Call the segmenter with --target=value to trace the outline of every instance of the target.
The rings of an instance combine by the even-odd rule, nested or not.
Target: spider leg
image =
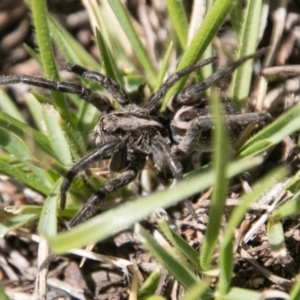
[[[184,89],[175,95],[172,100],[172,105],[180,104],[180,106],[188,103],[192,101],[197,97],[198,97],[200,93],[207,89],[214,84],[225,77],[233,73],[234,69],[235,70],[243,64],[250,59],[256,58],[262,55],[266,52],[266,48],[264,48],[251,55],[246,56],[230,64],[224,66],[214,73],[209,77],[201,82]]]
[[[198,144],[202,132],[209,130],[213,128],[213,116],[201,116],[192,121],[190,125],[182,139],[177,146],[172,149],[172,153],[179,159],[187,157],[195,148]],[[253,124],[263,122],[268,122],[272,120],[272,117],[267,113],[244,113],[246,114],[226,115],[225,118],[225,122],[230,133],[231,129],[233,129],[238,126],[246,127],[249,124]]]
[[[96,193],[91,196],[81,210],[72,218],[68,224],[68,229],[72,228],[81,223],[85,220],[93,216],[99,212],[101,208],[101,200],[105,198],[105,196],[127,185],[135,179],[139,171],[143,168],[145,161],[144,155],[142,158],[135,156],[132,164],[130,164],[129,168],[116,177],[107,181],[102,188],[99,189]]]
[[[129,99],[127,94],[124,89],[115,82],[115,81],[108,77],[98,72],[92,71],[85,68],[75,64],[70,63],[66,64],[65,69],[70,72],[74,73],[92,81],[95,81],[101,84],[114,98],[118,103],[122,106],[129,104]]]
[[[174,178],[179,181],[182,179],[182,167],[179,161],[171,153],[170,148],[163,138],[159,136],[156,136],[152,139],[151,144],[152,152],[152,156],[156,169],[161,172],[165,170],[170,170]],[[195,221],[198,222],[198,217],[193,208],[191,203],[189,199],[182,201]]]
[[[197,69],[198,69],[204,66],[213,62],[217,59],[216,57],[212,57],[205,60],[199,62],[191,66],[185,68],[177,72],[168,78],[160,87],[150,98],[147,102],[145,106],[145,107],[151,111],[155,111],[160,103],[160,101],[163,97],[169,90],[178,80],[184,76],[188,75]]]
[[[112,109],[112,107],[108,98],[80,85],[68,82],[61,81],[63,82],[32,76],[26,75],[12,75],[8,76],[0,76],[0,85],[12,84],[23,83],[38,87],[65,93],[75,94],[93,105],[101,111],[108,111]]]
[[[169,146],[163,138],[159,136],[155,136],[152,140],[151,142],[152,154],[152,158],[156,169],[160,172],[164,172],[171,171],[172,174],[175,179],[180,180],[182,177],[182,169],[181,165],[177,159],[171,156],[171,152]]]
[[[73,180],[78,173],[85,170],[93,163],[101,159],[104,159],[109,157],[119,150],[124,147],[122,140],[118,139],[113,140],[108,142],[95,150],[82,159],[77,163],[68,171],[64,180],[60,188],[60,205],[63,210],[66,204],[66,194]]]

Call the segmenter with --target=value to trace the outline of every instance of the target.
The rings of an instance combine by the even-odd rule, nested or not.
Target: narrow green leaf
[[[52,152],[50,143],[46,136],[45,135],[29,126],[25,123],[21,122],[14,118],[1,111],[0,112],[0,128],[14,134],[30,145],[32,143],[33,145],[38,147],[39,149],[53,157],[55,157],[54,153]]]
[[[57,199],[59,194],[59,190],[62,182],[62,180],[58,180],[55,185],[53,189],[47,198],[43,207],[43,208],[40,219],[39,220],[38,230],[41,235],[49,236],[53,236],[57,234],[57,217],[56,219],[57,211]]]
[[[290,199],[285,202],[277,207],[272,213],[269,219],[275,222],[286,218],[295,215],[295,214],[299,214],[300,208],[300,200],[299,195],[298,197]]]
[[[164,56],[162,64],[160,68],[158,76],[154,90],[154,92],[156,92],[162,84],[163,82],[164,77],[166,73],[169,60],[170,56],[173,46],[173,41],[171,41]]]
[[[284,229],[283,231],[282,223],[279,221],[274,221],[270,220],[268,223],[268,229],[267,227],[268,237],[268,241],[273,255],[276,256],[285,256],[287,251],[286,249],[285,242]]]
[[[24,122],[25,121],[23,116],[20,112],[20,110],[8,95],[0,88],[0,108],[1,110],[9,115],[13,116],[16,119],[22,122]]]
[[[152,64],[150,59],[138,36],[133,27],[129,17],[123,5],[120,0],[112,0],[108,2],[115,15],[119,22],[123,30],[131,44],[137,57],[149,79],[150,83],[153,87],[156,80],[157,74],[155,69]]]
[[[283,140],[285,137],[290,135],[296,131],[300,129],[299,114],[300,116],[300,102],[292,108],[284,113],[269,125],[259,132],[254,136],[247,141],[241,148],[238,153],[238,157],[240,158],[252,155],[256,155],[261,152]]]
[[[211,292],[211,296],[210,298],[208,293],[208,295],[205,295],[209,288],[209,282],[207,282],[203,281],[203,282],[195,284],[195,285],[191,287],[185,297],[180,300],[190,300],[203,299],[203,295],[205,298],[205,296],[209,299],[213,299],[213,296]]]
[[[32,214],[39,215],[41,212],[42,208],[41,206],[33,205],[16,205],[12,206],[7,206],[5,207],[5,211],[15,215],[18,214],[18,215],[25,214]]]
[[[0,284],[0,299],[5,300],[10,300],[6,293],[5,293],[4,289]]]
[[[212,110],[214,118],[214,123],[215,129],[213,132],[214,154],[213,159],[213,164],[216,176],[214,185],[209,214],[209,220],[202,247],[201,246],[200,261],[200,267],[204,270],[209,270],[215,247],[217,243],[226,200],[228,183],[227,176],[227,165],[229,157],[228,135],[227,135],[225,123],[221,111],[221,103],[216,95],[216,90],[211,99]]]
[[[5,234],[6,234],[11,231],[23,226],[33,221],[39,217],[39,215],[37,214],[24,214],[16,216],[15,216],[1,223],[0,224],[0,238],[3,238]]]
[[[73,62],[77,64],[82,65],[88,68],[91,67],[94,69],[99,69],[100,67],[99,63],[83,48],[81,44],[70,35],[51,15],[47,14],[47,18],[49,29],[51,36],[60,50],[64,56],[68,61]]]
[[[290,295],[289,300],[298,300],[300,297],[300,285],[299,274],[297,275],[298,279],[294,285],[290,293]]]
[[[166,221],[164,220],[157,220],[157,223],[160,229],[169,242],[175,247],[176,251],[178,251],[187,259],[192,263],[195,268],[199,270],[199,262],[198,255],[197,251],[192,248],[183,238],[176,233],[170,229]]]
[[[67,232],[60,233],[55,237],[47,237],[51,247],[55,252],[60,253],[66,252],[71,248],[79,247],[105,239],[113,234],[131,226],[135,223],[140,221],[152,213],[156,209],[160,207],[166,208],[177,203],[214,184],[215,174],[211,170],[203,174],[192,177],[179,183],[174,188],[157,192],[145,197],[126,203],[104,213],[91,219],[71,230]],[[262,161],[257,157],[231,164],[228,170],[228,176],[230,177],[250,169]],[[133,214],[132,211],[138,211],[140,214]]]
[[[217,32],[225,20],[227,15],[233,7],[235,2],[234,0],[216,0],[213,5],[213,6],[207,14],[200,28],[199,28],[190,44],[185,51],[183,56],[177,69],[178,71],[188,66],[194,65],[204,52],[207,47],[217,33]],[[178,81],[170,90],[167,94],[165,98],[163,103],[162,110],[165,109],[171,96],[183,88],[183,86],[186,80],[186,76]]]
[[[116,64],[112,57],[108,48],[100,31],[96,28],[96,38],[98,46],[100,50],[100,52],[105,71],[105,74],[115,81],[119,83],[121,86],[125,86],[121,76],[120,72],[117,72],[118,69]]]
[[[33,157],[28,148],[26,143],[14,135],[10,134],[5,131],[1,129],[0,130],[0,144],[6,151],[12,155],[28,168],[40,181],[44,183],[44,185],[50,187],[52,184],[50,179],[48,175],[44,171],[30,163],[28,160],[32,158],[34,158]]]
[[[42,65],[41,59],[38,53],[36,52],[38,51],[36,51],[28,45],[26,44],[24,44],[24,48],[25,48],[27,53],[28,53],[31,58],[33,58],[37,63],[38,61],[38,63],[41,67]]]
[[[31,115],[33,118],[36,126],[39,130],[39,131],[45,135],[47,134],[47,130],[43,117],[42,111],[42,107],[40,103],[36,97],[32,94],[29,94],[25,96],[26,105],[30,111]]]
[[[46,0],[30,0],[30,6],[32,13],[32,18],[33,22],[36,32],[36,36],[41,58],[41,60],[46,77],[55,80],[59,80],[59,75],[55,63],[54,55],[51,42],[47,19],[47,13]],[[64,96],[60,93],[53,91],[51,93],[56,107],[59,112],[63,118],[67,123],[72,122],[71,116]]]
[[[174,256],[157,243],[153,237],[140,225],[136,225],[135,233],[141,236],[141,242],[143,243],[144,247],[148,249],[151,253],[168,271],[172,276],[178,280],[178,282],[186,288],[191,288],[193,285],[201,282],[195,274],[194,274],[183,264]]]
[[[182,49],[185,49],[187,44],[188,28],[188,21],[182,1],[174,0],[167,0],[166,2],[170,18],[170,19],[175,30],[181,45]]]
[[[65,165],[71,165],[72,159],[68,144],[63,131],[60,124],[62,121],[59,115],[52,105],[43,105],[42,108],[43,119],[44,119],[47,129],[49,139],[53,151],[60,162]]]
[[[2,173],[14,178],[14,180],[18,181],[42,193],[47,195],[50,191],[50,188],[43,183],[40,179],[33,176],[20,170],[19,168],[12,166],[6,162],[0,161],[0,173]]]
[[[141,300],[145,300],[155,293],[161,277],[161,272],[160,268],[156,268],[147,278],[141,287],[138,293],[138,299]]]
[[[255,52],[258,42],[258,38],[261,12],[263,1],[247,1],[244,16],[243,24],[241,33],[239,36],[239,47],[237,59],[241,58]],[[240,106],[245,103],[249,95],[252,76],[253,64],[253,60],[249,60],[235,71],[233,76],[233,80],[231,86],[231,98]]]
[[[249,208],[250,204],[255,202],[262,193],[275,184],[284,178],[287,174],[287,170],[283,168],[278,168],[270,173],[262,179],[254,186],[252,192],[242,197],[241,201],[239,206],[236,206],[231,215],[225,230],[223,239],[221,244],[220,255],[220,273],[219,280],[217,288],[218,294],[223,296],[228,293],[232,276],[233,264],[233,249],[234,233],[236,229],[240,224],[246,213]]]

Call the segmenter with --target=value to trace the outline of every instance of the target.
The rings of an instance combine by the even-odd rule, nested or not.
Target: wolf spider
[[[57,81],[25,75],[16,75],[4,76],[0,78],[0,85],[8,84],[25,83],[30,85],[61,92],[75,94],[93,105],[103,113],[93,132],[95,140],[96,149],[88,154],[78,162],[68,171],[60,188],[60,205],[63,210],[66,204],[66,194],[70,187],[73,180],[78,173],[87,170],[94,162],[105,159],[111,159],[109,167],[111,171],[120,172],[115,178],[110,179],[96,192],[91,196],[80,211],[70,220],[68,227],[72,228],[101,210],[101,200],[107,195],[132,182],[143,168],[148,156],[151,160],[158,173],[170,179],[181,180],[183,171],[182,161],[200,147],[200,151],[207,151],[211,149],[207,140],[213,124],[212,117],[209,113],[208,108],[199,105],[199,94],[232,72],[248,59],[259,57],[264,51],[260,51],[255,54],[243,58],[220,69],[208,78],[181,91],[174,95],[167,113],[162,114],[158,112],[162,99],[167,92],[180,78],[189,74],[197,69],[214,61],[214,57],[199,62],[176,73],[167,79],[142,107],[132,103],[124,89],[110,78],[100,73],[88,70],[83,67],[68,63],[65,70],[101,84],[120,106],[120,110],[115,110],[107,97],[75,83]],[[240,128],[252,123],[270,121],[270,116],[266,113],[248,113],[240,114],[230,108],[225,108],[225,120],[230,134],[234,139],[241,130]]]

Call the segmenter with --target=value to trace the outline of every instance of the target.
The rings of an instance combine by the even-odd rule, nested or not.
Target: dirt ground
[[[128,299],[131,288],[131,280],[133,271],[122,268],[124,261],[134,263],[141,282],[159,265],[141,248],[130,229],[94,246],[93,252],[113,257],[114,263],[98,257],[87,259],[81,267],[82,257],[76,253],[57,258],[51,263],[47,281],[49,287],[46,300],[55,299]],[[259,291],[274,289],[288,293],[296,279],[300,267],[299,248],[300,233],[299,228],[299,216],[284,220],[287,254],[275,257],[271,252],[267,241],[266,224],[260,226],[243,246],[235,255],[235,265],[232,286],[243,287]],[[35,233],[35,224],[30,228],[19,229],[0,239],[0,282],[11,299],[20,300],[32,299],[36,284],[38,245],[40,239]],[[23,0],[0,0],[0,75],[16,74],[43,75],[37,62],[27,54],[23,44],[35,47],[34,31],[31,26],[28,9]],[[296,65],[300,60],[300,2],[290,0],[286,8],[287,16],[279,22],[273,9],[269,12],[267,29],[262,40],[262,46],[269,46],[272,42],[272,34],[275,26],[284,28],[278,35],[279,42],[274,53],[272,65]],[[49,10],[86,49],[99,61],[99,54],[94,42],[88,16],[80,1],[72,0],[67,1],[49,0]],[[288,76],[271,86],[268,95],[270,104],[268,108],[275,116],[299,100],[299,80],[297,76]],[[207,221],[210,191],[195,198],[194,209],[201,215],[202,227],[196,229],[188,224],[186,212],[177,213],[175,222],[187,221],[179,226],[181,235],[197,250],[200,246]],[[3,175],[0,179],[0,202],[1,206],[44,202],[42,196]],[[271,154],[264,171],[276,165],[291,164],[289,148],[294,148],[294,139],[290,137],[278,146]],[[164,272],[156,293],[170,299],[179,299],[183,294],[183,290]],[[243,241],[248,230],[264,212],[254,207],[237,231],[238,241]],[[232,191],[227,202],[229,212],[238,200],[238,191],[241,187],[241,180],[233,184]],[[22,100],[22,90],[10,90],[21,111],[27,114],[26,108]],[[138,1],[130,0],[127,4],[136,22],[140,22],[137,6]],[[144,225],[153,231],[151,220],[147,220]],[[293,163],[294,173],[298,168],[298,157]],[[62,59],[57,50],[58,65]],[[166,10],[160,17],[167,16]],[[226,39],[225,33],[219,39]],[[151,6],[152,1],[147,1],[147,5]],[[158,41],[156,47],[161,47]],[[277,0],[272,5],[276,6]]]

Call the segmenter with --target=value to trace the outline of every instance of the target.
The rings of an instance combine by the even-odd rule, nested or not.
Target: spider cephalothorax
[[[259,56],[264,50],[253,55],[241,59],[220,69],[207,79],[183,90],[173,96],[170,106],[169,113],[162,117],[158,111],[162,98],[178,79],[207,64],[213,62],[216,58],[211,58],[175,73],[153,94],[143,108],[132,103],[124,89],[108,77],[100,73],[88,70],[77,65],[67,64],[66,69],[83,77],[100,83],[111,95],[120,106],[120,110],[114,110],[112,105],[108,98],[89,89],[73,83],[56,81],[25,75],[17,75],[0,77],[0,84],[17,83],[21,82],[57,91],[76,94],[102,111],[102,115],[94,130],[93,135],[95,139],[96,149],[76,163],[68,172],[61,186],[61,207],[64,208],[66,203],[66,194],[74,178],[78,173],[88,169],[96,161],[110,158],[110,170],[120,173],[115,177],[109,180],[94,194],[88,200],[84,206],[70,222],[69,227],[75,226],[84,220],[96,214],[101,207],[101,200],[107,195],[131,182],[143,168],[147,157],[152,161],[155,168],[160,175],[167,174],[169,178],[181,179],[182,173],[182,161],[196,150],[205,151],[210,151],[210,142],[206,140],[213,125],[213,121],[208,108],[199,106],[199,101],[195,102],[200,93],[227,75],[247,60]],[[232,136],[236,136],[236,131],[248,124],[270,120],[270,116],[266,113],[253,113],[239,114],[236,110],[224,109],[227,127]]]

